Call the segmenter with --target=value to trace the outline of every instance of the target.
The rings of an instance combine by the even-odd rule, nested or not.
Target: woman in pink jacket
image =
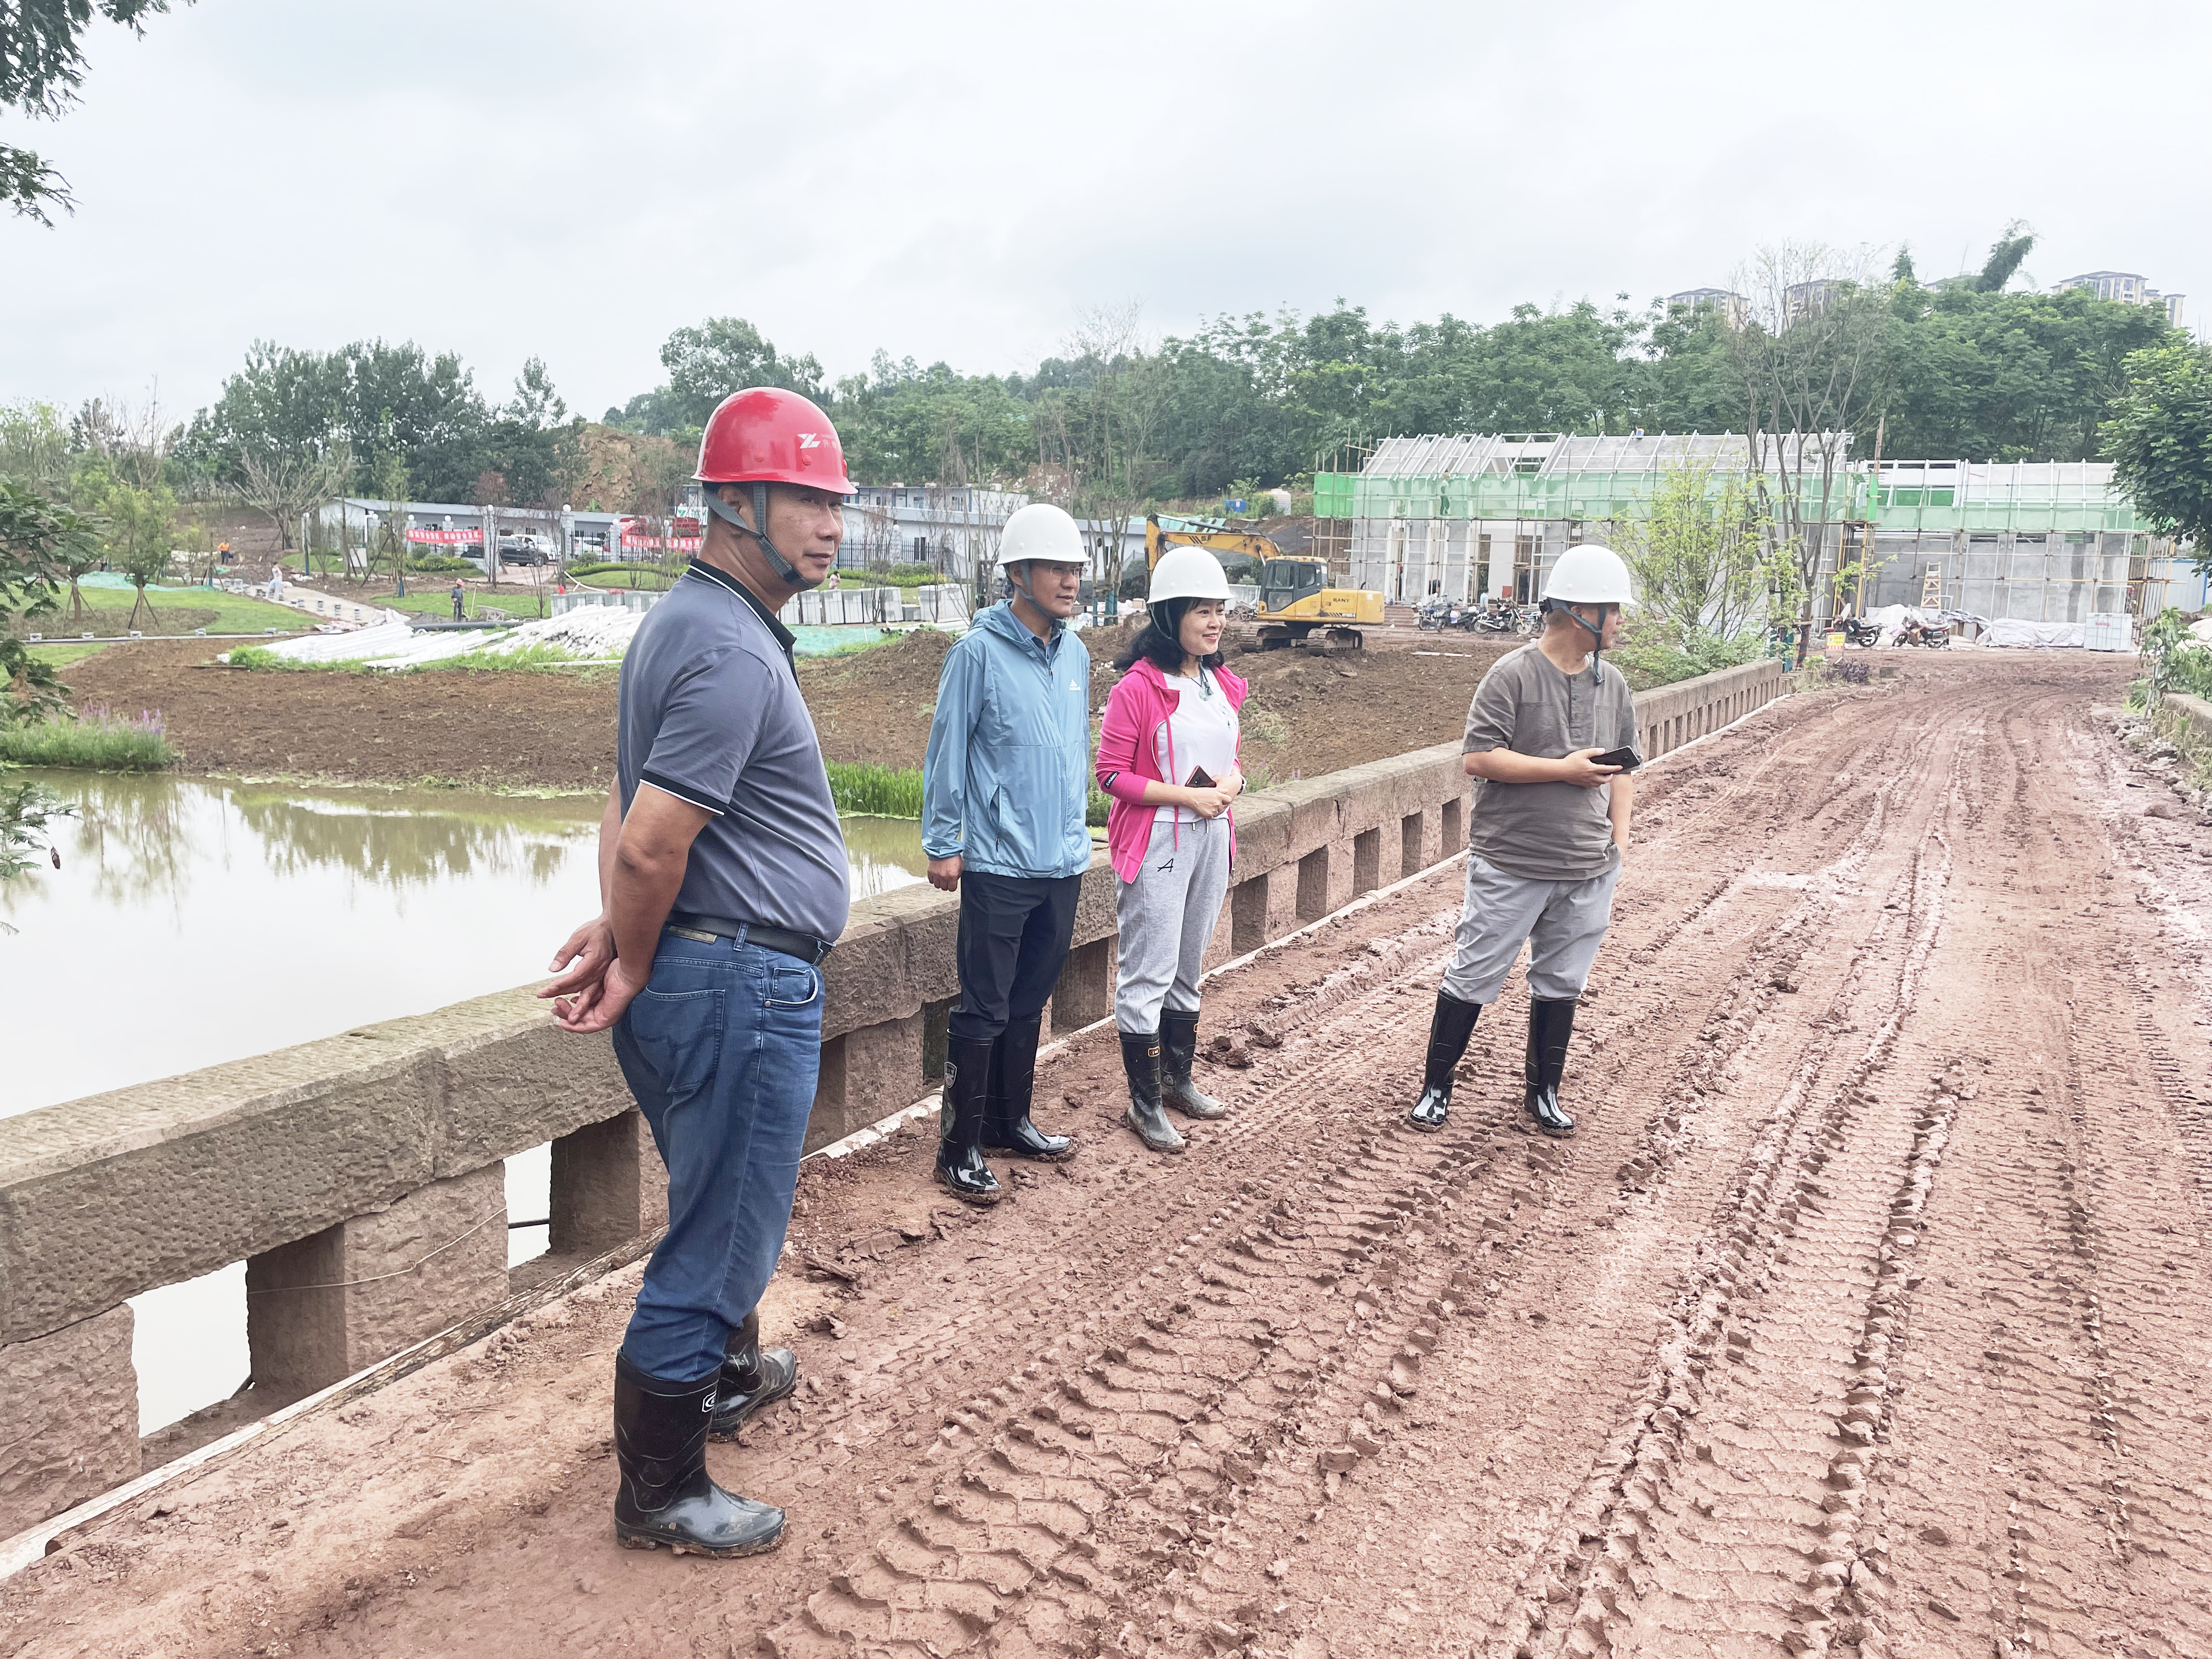
[[[1245,681],[1224,669],[1218,650],[1230,594],[1222,566],[1204,549],[1181,546],[1166,552],[1152,571],[1148,623],[1115,661],[1123,673],[1106,705],[1096,768],[1098,786],[1112,798],[1107,838],[1118,885],[1119,963],[1115,1011],[1131,1099],[1126,1121],[1150,1149],[1180,1153],[1186,1144],[1162,1109],[1170,1104],[1192,1119],[1221,1118],[1227,1109],[1194,1086],[1201,965],[1228,887],[1233,849],[1232,801],[1244,787],[1237,756]]]

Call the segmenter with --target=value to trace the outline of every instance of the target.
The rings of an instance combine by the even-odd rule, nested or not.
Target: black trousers
[[[1025,1021],[1040,1016],[1054,988],[1068,952],[1082,878],[1023,878],[968,872],[961,877],[956,962],[963,995],[949,1018],[949,1034],[958,1039],[986,1042],[994,1041],[1011,1021]]]

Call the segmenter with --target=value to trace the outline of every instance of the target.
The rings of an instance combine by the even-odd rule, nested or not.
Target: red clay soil
[[[80,708],[102,703],[125,714],[159,709],[191,772],[264,776],[307,776],[396,785],[436,778],[483,786],[599,791],[611,782],[615,734],[615,671],[508,672],[453,670],[405,674],[244,672],[214,665],[222,641],[143,641],[106,648],[64,671]],[[1504,646],[1415,635],[1346,659],[1286,653],[1240,654],[1235,665],[1255,679],[1244,736],[1247,770],[1261,783],[1314,775],[1457,736],[1476,681]],[[828,759],[911,768],[921,765],[947,636],[927,630],[849,657],[801,660],[799,677]],[[1094,708],[1102,708],[1112,684],[1112,635],[1092,635]]]
[[[1454,864],[1210,983],[1206,1026],[1249,1046],[1249,1067],[1206,1070],[1233,1111],[1176,1161],[1151,1158],[1115,1121],[1121,1079],[1110,1033],[1087,1031],[1047,1057],[1038,1091],[1047,1126],[1084,1137],[1073,1164],[1014,1173],[1012,1201],[975,1213],[935,1191],[922,1132],[805,1172],[791,1249],[764,1316],[802,1359],[800,1393],[710,1456],[720,1480],[791,1510],[779,1551],[732,1564],[619,1551],[610,1530],[609,1372],[637,1270],[607,1279],[380,1393],[301,1419],[84,1533],[0,1590],[0,1653],[46,1655],[1245,1655],[1250,1659],[1440,1656],[2212,1653],[2212,1389],[2204,1375],[2212,1312],[2212,1087],[2209,831],[2112,738],[2120,671],[2094,659],[1914,659],[1896,682],[1793,698],[1653,767],[1615,920],[1577,1027],[1567,1099],[1582,1127],[1564,1143],[1530,1133],[1517,1100],[1522,988],[1479,1025],[1447,1129],[1423,1136],[1404,1124],[1460,886]]]

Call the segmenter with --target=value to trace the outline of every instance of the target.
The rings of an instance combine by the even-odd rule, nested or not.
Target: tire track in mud
[[[2204,1127],[2189,1033],[2204,995],[2168,981],[2172,914],[2129,902],[2157,875],[2085,738],[2084,672],[1961,659],[1851,694],[1793,700],[1654,770],[1633,861],[1579,1028],[1567,1082],[1583,1127],[1564,1144],[1528,1132],[1519,1105],[1520,991],[1479,1024],[1446,1132],[1402,1127],[1461,882],[1443,870],[1210,984],[1208,1028],[1268,1027],[1248,1071],[1209,1073],[1234,1110],[1164,1164],[1110,1128],[1120,1077],[1109,1040],[1078,1039],[1039,1079],[1091,1136],[1080,1159],[1014,1184],[1014,1203],[930,1222],[927,1135],[898,1136],[809,1180],[814,1249],[921,1218],[916,1246],[844,1259],[866,1282],[805,1295],[839,1315],[840,1339],[803,1337],[801,1396],[713,1455],[727,1482],[793,1505],[793,1536],[775,1555],[720,1567],[618,1554],[605,1534],[611,1463],[566,1449],[603,1433],[603,1359],[544,1372],[555,1469],[520,1489],[477,1466],[461,1509],[447,1496],[322,1580],[301,1576],[305,1512],[278,1556],[233,1529],[125,1574],[110,1597],[174,1610],[255,1560],[275,1577],[220,1604],[196,1650],[718,1652],[826,1656],[1225,1654],[1283,1659],[1639,1653],[2212,1652],[2212,1502]],[[49,1569],[46,1599],[54,1651],[137,1652],[125,1615]],[[492,1457],[499,1430],[396,1443]],[[263,1513],[318,1500],[277,1480],[250,1488]]]
[[[2159,1079],[2174,1068],[2146,1029],[2139,966],[2119,930],[2092,908],[2068,957],[2026,980],[1988,972],[1989,952],[1959,964],[1964,1000],[2004,1011],[1996,1030],[1953,1026],[1951,1042],[1984,1045],[1990,1100],[1967,1105],[1951,1194],[1937,1210],[1907,1391],[1891,1429],[1897,1446],[1875,1485],[1881,1522],[1862,1583],[1901,1644],[1972,1644],[2002,1654],[2201,1653],[2212,1646],[2212,1490],[2207,1490],[2203,1218],[2190,1120],[2167,1109]],[[2002,891],[2022,857],[2081,867],[2102,836],[2080,811],[2008,816],[2002,842],[1978,853],[1978,884]],[[2050,766],[2065,721],[2008,722],[2014,780]],[[2178,1316],[2166,1311],[2187,1290],[2197,1305]]]
[[[1015,1506],[990,1516],[939,1489],[930,1506],[939,1522],[949,1514],[970,1530],[964,1547],[940,1524],[927,1561],[907,1548],[918,1522],[902,1520],[899,1536],[882,1539],[772,1637],[781,1651],[955,1651],[988,1635],[994,1652],[1079,1643],[1070,1626],[1086,1627],[1093,1636],[1135,1607],[1112,1569],[1148,1559],[1168,1569],[1167,1617],[1186,1622],[1207,1612],[1205,1573],[1182,1592],[1171,1584],[1181,1540],[1206,1541],[1261,1527],[1260,1513],[1288,1514],[1315,1499],[1306,1487],[1334,1486],[1340,1467],[1320,1472],[1291,1447],[1321,1440],[1320,1461],[1345,1466],[1389,1432],[1400,1398],[1441,1337],[1436,1323],[1478,1299],[1478,1285],[1449,1259],[1468,1233],[1478,1245],[1504,1234],[1532,1188],[1526,1178],[1506,1183],[1503,1204],[1456,1226],[1449,1217],[1459,1200],[1433,1191],[1377,1205],[1369,1185],[1379,1177],[1399,1188],[1462,1174],[1469,1188],[1497,1172],[1475,1140],[1448,1139],[1445,1147],[1394,1128],[1387,1141],[1370,1144],[1360,1161],[1334,1172],[1356,1193],[1349,1210],[1335,1205],[1288,1222],[1324,1245],[1291,1265],[1279,1255],[1272,1264],[1329,1288],[1370,1261],[1390,1227],[1411,1227],[1417,1243],[1438,1243],[1424,1271],[1405,1278],[1395,1264],[1357,1288],[1346,1341],[1315,1344],[1310,1333],[1283,1341],[1291,1327],[1256,1328],[1238,1309],[1255,1291],[1252,1269],[1233,1254],[1182,1282],[1192,1295],[1170,1303],[1167,1322],[1180,1340],[1210,1355],[1214,1369],[1164,1352],[1156,1337],[1140,1337],[1133,1346],[1109,1345],[1084,1369],[1093,1387],[1060,1376],[1026,1409],[996,1426],[987,1454],[959,1474],[961,1486],[992,1492]],[[1118,1431],[1088,1415],[1116,1401],[1099,1389],[1139,1380],[1114,1370],[1117,1352],[1133,1364],[1150,1354],[1151,1389],[1139,1389],[1159,1436],[1150,1463],[1116,1453],[1117,1462],[1090,1472],[1092,1484],[1052,1540],[1082,1560],[1073,1565],[1054,1556],[1038,1534],[1015,1534],[1024,1492],[1042,1493],[1043,1487],[994,1489],[993,1478],[1055,1479],[1063,1499],[1083,1469],[1085,1444],[1095,1450]],[[1273,1425],[1262,1441],[1249,1431],[1220,1462],[1194,1478],[1188,1466],[1196,1454],[1182,1453],[1176,1488],[1189,1518],[1144,1496],[1117,1502],[1116,1486],[1151,1490],[1176,1457],[1165,1427],[1176,1421],[1200,1443],[1210,1422]],[[1419,983],[1431,985],[1451,914],[1443,911],[1409,937],[1376,942],[1377,965],[1409,966],[1421,934],[1431,934]],[[1315,1072],[1293,1045],[1284,1051],[1285,1091],[1311,1100],[1345,1072],[1366,1063],[1353,1054]],[[1243,1342],[1308,1370],[1304,1410],[1286,1424],[1280,1409],[1281,1382],[1237,1344]],[[1361,976],[1358,963],[1325,978],[1306,992],[1318,1006],[1346,1008],[1346,988]],[[1880,832],[1878,810],[1827,873],[1844,880]],[[1369,1004],[1407,999],[1404,985],[1383,984],[1334,1024],[1368,1025]],[[1805,928],[1813,902],[1802,893],[1791,915],[1770,931],[1785,945]],[[975,1564],[1005,1563],[1017,1542],[1027,1549],[1025,1574],[982,1575]],[[1629,1024],[1682,1004],[1673,991],[1630,1014]],[[1261,1490],[1249,1507],[1221,1492],[1242,1488],[1237,1474],[1249,1474]],[[1053,1578],[1079,1585],[1083,1595],[1036,1594]],[[1174,1384],[1175,1375],[1203,1376],[1215,1388],[1196,1391]],[[1550,1170],[1555,1156],[1548,1147],[1529,1153],[1531,1169]],[[1224,1353],[1246,1361],[1242,1376],[1224,1376],[1219,1368]],[[1123,1617],[1114,1638],[1137,1639],[1140,1620]],[[1001,1616],[1014,1601],[1040,1604],[1011,1623]],[[1692,1041],[1702,1062],[1714,1063],[1721,1051]],[[945,1606],[956,1600],[968,1613],[949,1622]],[[1230,1609],[1250,1617],[1256,1608],[1250,1597]],[[1429,1222],[1428,1236],[1406,1219],[1410,1212]],[[1268,1232],[1267,1241],[1280,1251],[1285,1237]],[[1239,1234],[1233,1243],[1250,1253],[1250,1237]],[[1456,1110],[1455,1130],[1469,1113],[1464,1105]],[[1055,1392],[1076,1401],[1072,1413]],[[1050,1462],[1037,1463],[1048,1442]],[[1277,1092],[1263,1087],[1252,1102]],[[1480,1127],[1497,1127],[1494,1112]],[[1215,1303],[1212,1316],[1197,1303]]]

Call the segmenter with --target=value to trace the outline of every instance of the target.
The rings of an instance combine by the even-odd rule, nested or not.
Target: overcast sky
[[[1377,318],[1498,319],[1510,307],[1720,283],[1755,246],[1790,238],[1912,248],[1923,277],[1975,266],[2008,219],[2026,218],[2043,237],[2026,268],[2043,285],[2086,269],[2137,270],[2212,315],[2212,243],[2197,70],[2212,57],[2212,7],[2155,0],[2120,11],[2069,3],[1395,5],[1176,3],[732,5],[726,0],[203,0],[152,20],[143,40],[96,24],[82,104],[57,124],[0,117],[0,136],[36,147],[66,174],[81,205],[52,230],[0,217],[0,398],[143,398],[149,380],[180,414],[208,400],[255,337],[324,349],[374,335],[458,351],[495,397],[536,353],[573,406],[592,416],[659,380],[658,346],[672,328],[716,313],[748,317],[784,350],[814,352],[833,374],[862,369],[878,348],[975,372],[1024,369],[1056,348],[1085,307],[1137,299],[1155,331],[1185,332],[1207,315],[1353,301]]]

